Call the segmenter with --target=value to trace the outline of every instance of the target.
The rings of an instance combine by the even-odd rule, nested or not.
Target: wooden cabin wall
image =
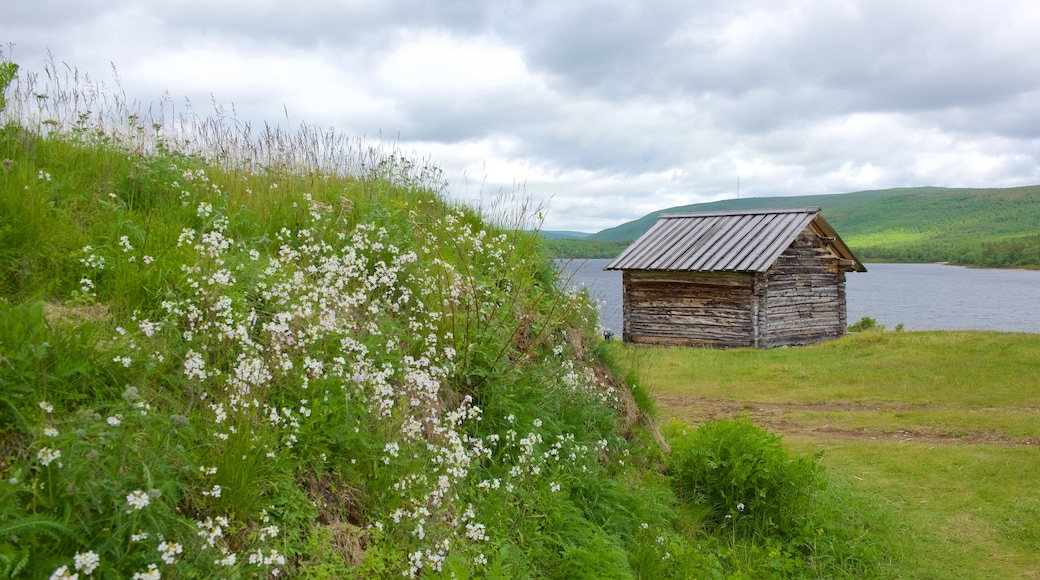
[[[758,320],[759,338],[757,346],[766,347],[809,344],[844,336],[847,325],[846,314],[845,271],[839,260],[827,249],[826,242],[807,228],[777,260],[760,281],[765,284]]]
[[[752,315],[752,295],[754,287],[754,275],[749,273],[711,272],[669,272],[625,271],[623,275],[623,339],[628,342],[683,345],[704,345],[732,347],[753,345],[754,321]]]

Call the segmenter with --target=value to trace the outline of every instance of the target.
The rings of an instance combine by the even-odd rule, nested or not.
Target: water
[[[1040,333],[1040,271],[975,269],[937,264],[883,264],[867,264],[867,273],[854,272],[847,274],[847,319],[851,323],[869,315],[891,330],[901,322],[907,330],[990,330]],[[576,260],[568,264],[561,264],[565,275],[572,275],[571,284],[584,284],[601,304],[601,325],[620,335],[622,327],[622,293],[620,272],[601,270],[610,260]]]

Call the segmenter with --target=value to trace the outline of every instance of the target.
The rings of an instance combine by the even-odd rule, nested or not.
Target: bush
[[[700,508],[707,523],[714,527],[731,526],[734,531],[749,536],[756,534],[786,536],[798,532],[808,519],[810,504],[814,494],[824,486],[823,469],[817,462],[819,456],[793,457],[782,448],[780,436],[757,427],[747,420],[708,422],[692,432],[682,423],[673,422],[669,430],[669,440],[672,450],[667,463],[667,471],[676,494],[683,500]]]
[[[858,321],[848,326],[848,332],[859,332],[875,330],[882,331],[886,328],[884,324],[879,324],[875,318],[867,316],[865,316]]]

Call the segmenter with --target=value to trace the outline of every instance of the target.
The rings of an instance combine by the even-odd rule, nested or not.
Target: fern
[[[0,578],[16,578],[29,562],[30,551],[27,547],[7,554],[0,546]]]
[[[51,519],[43,515],[35,514],[19,518],[11,522],[0,523],[0,537],[5,537],[28,534],[40,534],[45,535],[54,540],[60,540],[63,536],[71,533],[72,528],[66,524]]]

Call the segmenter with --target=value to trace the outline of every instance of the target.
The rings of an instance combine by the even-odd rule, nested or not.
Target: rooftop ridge
[[[820,213],[821,207],[805,207],[803,208],[770,209],[734,210],[721,210],[701,212],[665,213],[659,215],[657,219],[674,219],[679,218],[702,217],[738,216],[751,215],[776,214],[805,213]]]

